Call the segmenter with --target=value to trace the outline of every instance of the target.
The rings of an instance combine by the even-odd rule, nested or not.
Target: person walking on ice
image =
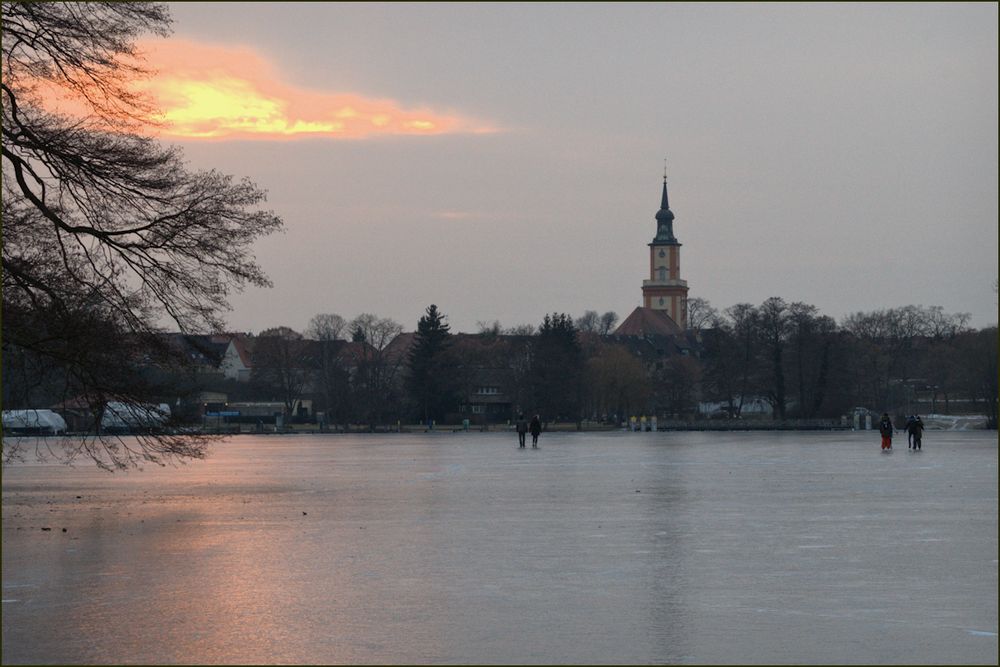
[[[539,415],[536,414],[532,419],[529,428],[529,430],[532,436],[532,440],[533,448],[538,448],[538,437],[542,429]]]
[[[922,442],[922,432],[924,429],[924,424],[918,415],[906,426],[911,444],[910,445],[913,451],[921,450]]]
[[[519,414],[516,424],[516,429],[519,442],[519,448],[525,448],[526,438],[526,433],[528,429],[528,424],[523,414]]]
[[[882,438],[882,450],[887,450],[891,451],[893,431],[893,426],[888,414],[889,413],[883,413],[882,418],[879,424],[879,428]]]

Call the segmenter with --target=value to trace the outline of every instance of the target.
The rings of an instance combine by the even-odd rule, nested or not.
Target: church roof
[[[663,310],[641,307],[637,307],[619,326],[613,333],[617,336],[639,336],[674,335],[683,333],[681,327]]]

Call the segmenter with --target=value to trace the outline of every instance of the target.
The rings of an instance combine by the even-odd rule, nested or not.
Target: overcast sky
[[[256,255],[275,286],[234,296],[231,329],[256,332],[280,324],[301,330],[315,313],[390,316],[412,331],[428,303],[437,303],[456,331],[475,331],[477,321],[538,324],[546,312],[616,311],[622,319],[640,304],[666,157],[671,206],[691,297],[707,298],[717,309],[776,296],[812,304],[838,320],[851,312],[915,304],[943,306],[947,312],[969,312],[976,327],[997,322],[998,120],[998,4],[365,4],[283,3],[171,3],[175,32],[150,56],[166,82],[159,94],[191,165],[249,177],[269,192],[268,206],[284,217],[287,230],[259,242]],[[238,107],[238,113],[203,112],[212,107]]]

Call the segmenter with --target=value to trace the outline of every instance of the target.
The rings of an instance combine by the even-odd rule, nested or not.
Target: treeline
[[[997,328],[970,329],[968,314],[946,314],[941,307],[910,306],[850,314],[838,323],[811,305],[773,297],[758,305],[740,303],[719,311],[702,299],[689,300],[691,329],[681,336],[613,336],[617,315],[590,311],[575,319],[564,313],[547,314],[539,325],[523,324],[505,329],[499,322],[480,323],[477,334],[452,334],[443,313],[431,304],[412,333],[404,334],[402,324],[366,313],[350,322],[335,314],[317,315],[301,335],[283,326],[257,335],[251,382],[227,387],[232,395],[260,400],[282,400],[290,413],[297,400],[308,395],[330,423],[455,422],[467,417],[475,421],[507,421],[519,412],[538,413],[548,420],[619,419],[641,414],[693,419],[703,401],[722,405],[715,413],[738,419],[751,399],[764,399],[777,419],[837,418],[858,407],[900,414],[923,411],[984,413],[996,425],[997,389]]]
[[[75,354],[103,354],[105,370],[124,391],[101,391],[103,399],[167,402],[189,420],[197,420],[205,391],[226,395],[226,400],[280,402],[287,420],[316,420],[318,412],[328,425],[418,423],[505,422],[521,412],[541,415],[546,421],[619,420],[638,415],[685,419],[700,418],[699,403],[714,403],[714,416],[749,417],[748,404],[766,402],[776,419],[837,419],[859,407],[898,415],[929,411],[986,414],[995,428],[997,416],[997,328],[972,329],[967,314],[949,314],[939,307],[909,306],[851,314],[838,323],[811,305],[773,297],[758,305],[741,303],[718,311],[702,298],[689,300],[689,331],[671,336],[615,336],[617,314],[589,311],[575,319],[564,313],[547,314],[541,323],[504,327],[498,322],[481,322],[477,333],[452,333],[444,313],[431,304],[410,334],[394,320],[364,313],[351,321],[332,313],[316,315],[302,333],[281,325],[245,339],[251,361],[249,378],[228,380],[160,341],[121,334],[90,340],[78,339]],[[95,390],[74,379],[72,358],[63,370],[48,358],[40,365],[28,349],[4,354],[3,394],[5,408],[34,408],[68,404],[78,391]],[[302,402],[311,400],[311,410],[303,413]]]
[[[997,413],[997,328],[971,329],[968,314],[948,314],[940,307],[909,306],[849,314],[839,324],[810,305],[774,297],[757,306],[741,302],[718,313],[705,302],[696,303],[704,343],[701,390],[708,399],[726,403],[732,414],[739,414],[741,396],[761,395],[773,406],[776,418],[833,417],[857,407],[900,414],[917,411],[917,398],[929,400],[933,410],[949,413],[956,398],[986,414],[995,428]]]
[[[565,314],[546,316],[540,326],[527,325],[505,328],[496,323],[481,323],[477,334],[453,334],[443,313],[431,304],[413,333],[402,333],[402,324],[367,313],[349,321],[336,314],[317,314],[302,334],[284,326],[261,331],[253,342],[253,363],[249,382],[230,381],[214,385],[232,399],[282,402],[287,416],[295,420],[295,407],[304,398],[310,398],[313,408],[310,421],[320,412],[328,424],[369,424],[373,426],[397,422],[454,423],[467,418],[473,421],[506,421],[517,410],[532,410],[557,418],[576,420],[580,415],[580,394],[586,385],[583,373],[586,359],[581,338],[586,334]],[[501,401],[502,411],[473,412],[470,404],[478,398]]]

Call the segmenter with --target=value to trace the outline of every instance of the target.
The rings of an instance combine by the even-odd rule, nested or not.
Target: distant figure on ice
[[[912,426],[916,419],[914,415],[909,415],[905,425],[905,429],[908,435],[908,448],[912,448],[913,442],[913,435]]]
[[[882,418],[879,424],[879,428],[882,438],[882,450],[891,450],[892,445],[893,427],[891,420],[889,417],[888,413],[883,413]]]
[[[528,424],[523,414],[519,414],[516,424],[516,429],[519,442],[519,448],[525,448],[526,437],[526,433],[528,429]]]
[[[922,432],[924,428],[923,422],[917,414],[907,425],[908,436],[910,441],[910,447],[915,451],[921,449],[922,443]]]
[[[538,437],[542,429],[540,420],[539,415],[535,414],[530,423],[529,429],[532,437],[533,448],[537,448]]]

